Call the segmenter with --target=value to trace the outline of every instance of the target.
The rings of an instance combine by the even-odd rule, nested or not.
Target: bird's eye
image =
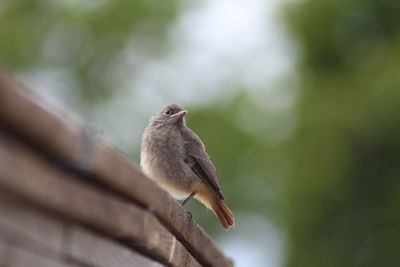
[[[171,114],[171,111],[168,109],[164,111],[164,114],[167,115]]]

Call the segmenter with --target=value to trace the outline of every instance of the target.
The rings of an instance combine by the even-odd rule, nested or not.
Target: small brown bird
[[[227,230],[234,225],[234,218],[232,213],[229,209],[223,202],[224,198],[221,191],[215,168],[205,150],[205,147],[200,139],[193,131],[186,127],[185,118],[187,111],[175,104],[172,104],[165,107],[155,116],[151,118],[148,127],[145,129],[142,140],[141,153],[141,160],[140,164],[145,174],[156,182],[173,196],[177,199],[185,199],[182,203],[183,208],[194,196],[196,198],[215,213],[223,226]]]

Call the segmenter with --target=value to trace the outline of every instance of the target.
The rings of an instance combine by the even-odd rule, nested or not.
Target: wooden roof
[[[137,255],[135,259],[148,259],[148,266],[166,265],[171,266],[233,266],[232,261],[226,257],[207,234],[196,224],[179,204],[166,192],[145,176],[132,162],[91,135],[86,126],[69,121],[54,112],[48,107],[31,98],[16,81],[2,71],[0,73],[0,225],[10,225],[0,231],[0,255],[11,246],[20,259],[35,256],[43,266],[43,260],[58,260],[58,264],[84,264],[84,266],[125,266],[123,261],[129,255]],[[45,234],[35,237],[35,231],[47,224]],[[145,266],[145,264],[127,260],[126,266]],[[25,221],[31,218],[43,222],[33,226]],[[38,248],[51,248],[50,252],[38,253]],[[17,242],[15,236],[25,236],[22,242]],[[35,240],[32,246],[26,246],[28,240]],[[99,260],[111,254],[109,261]],[[7,231],[8,227],[18,229]],[[8,265],[0,260],[0,265]]]

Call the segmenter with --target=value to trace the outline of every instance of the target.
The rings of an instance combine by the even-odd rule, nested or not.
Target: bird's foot
[[[190,217],[190,219],[192,219],[192,215],[191,212],[187,211],[186,212]]]
[[[148,205],[145,209],[152,214],[154,214],[155,211],[153,207],[149,205],[149,207]]]

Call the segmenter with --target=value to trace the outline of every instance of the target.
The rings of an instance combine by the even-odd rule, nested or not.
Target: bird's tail
[[[234,217],[232,213],[228,207],[221,201],[216,199],[211,207],[214,212],[218,218],[222,225],[226,230],[228,230],[234,226]]]

